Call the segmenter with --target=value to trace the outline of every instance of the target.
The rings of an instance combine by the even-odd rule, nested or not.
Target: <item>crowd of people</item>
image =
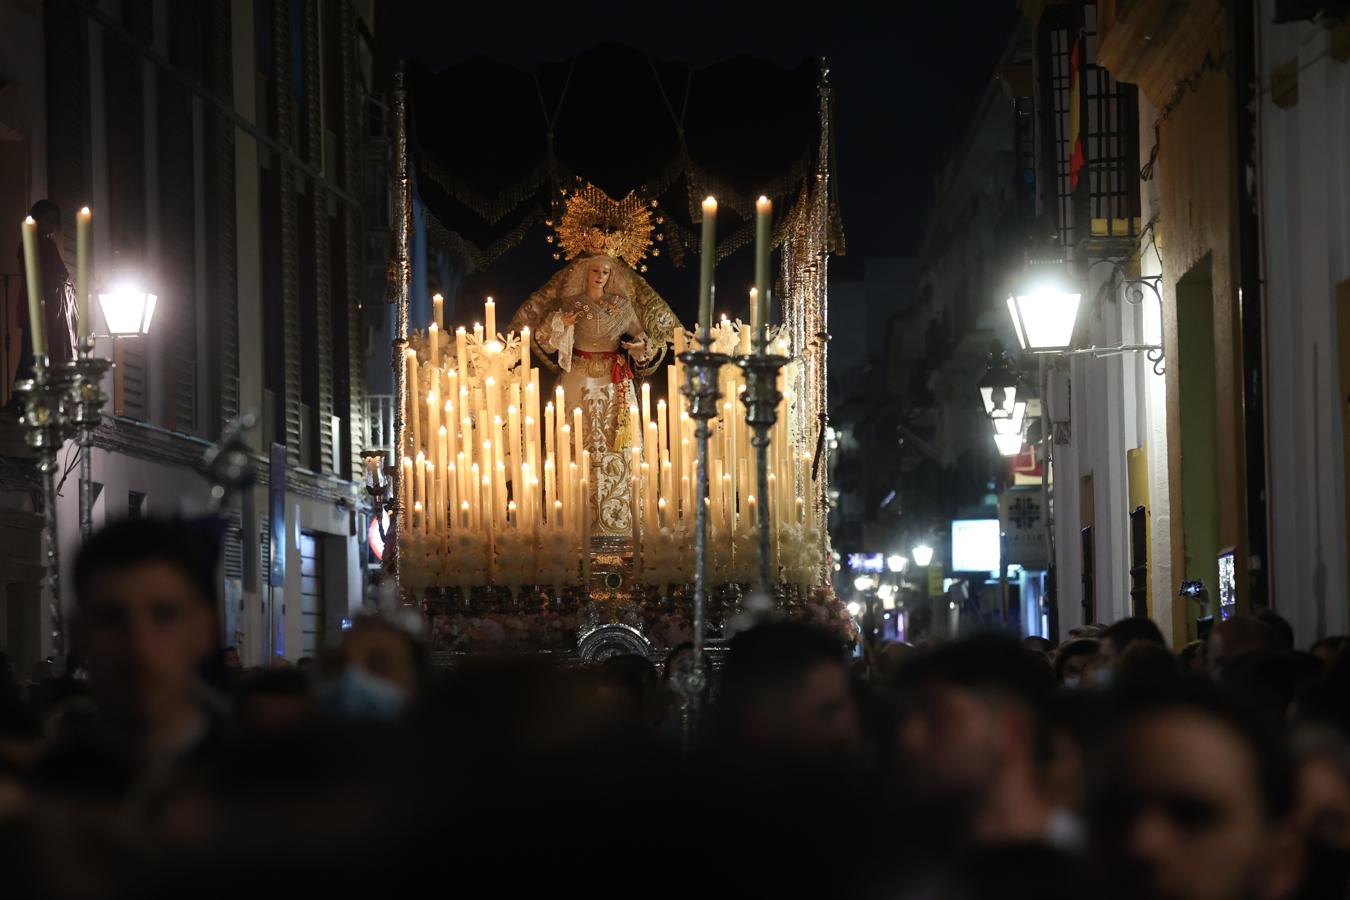
[[[586,668],[530,659],[469,659],[449,670],[433,670],[416,611],[370,610],[316,659],[244,671],[235,648],[219,648],[214,567],[207,543],[173,523],[144,520],[111,525],[88,541],[75,563],[71,662],[22,681],[0,670],[0,892],[5,898],[379,897],[453,891],[673,896],[744,895],[850,898],[1176,898],[1182,900],[1345,898],[1350,867],[1350,657],[1341,638],[1298,652],[1288,625],[1270,613],[1218,622],[1204,643],[1173,654],[1154,623],[1142,618],[1080,629],[1060,646],[991,632],[917,646],[882,642],[854,654],[834,636],[791,621],[765,621],[734,636],[691,719],[675,686],[694,664],[688,647],[675,649],[660,668],[643,657],[616,657]]]

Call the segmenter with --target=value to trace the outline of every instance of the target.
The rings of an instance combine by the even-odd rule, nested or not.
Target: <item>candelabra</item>
[[[696,719],[706,681],[703,665],[705,626],[705,593],[707,584],[708,470],[709,441],[711,436],[709,421],[717,416],[721,394],[718,380],[721,367],[732,361],[728,355],[709,351],[711,342],[705,329],[701,343],[703,350],[686,352],[679,357],[687,372],[686,383],[682,390],[688,399],[690,416],[696,421],[695,432],[697,461],[695,502],[695,570],[692,663],[687,672],[677,675],[675,685],[679,694],[686,743],[692,742],[692,724]]]
[[[51,602],[53,653],[59,662],[65,654],[65,634],[61,595],[60,562],[56,507],[56,479],[58,467],[57,453],[70,432],[71,420],[65,408],[68,401],[69,369],[53,371],[45,354],[34,356],[33,376],[18,383],[15,389],[22,399],[22,420],[27,444],[38,454],[38,472],[42,478],[44,505],[43,511],[46,548],[45,583]]]
[[[758,596],[752,599],[751,612],[766,612],[772,608],[776,580],[771,549],[771,511],[768,475],[768,453],[771,431],[778,418],[777,408],[783,397],[778,388],[778,372],[791,361],[788,357],[760,352],[738,357],[735,361],[745,374],[746,388],[741,398],[746,410],[746,420],[753,433],[751,444],[756,450],[757,478],[757,490],[761,499],[758,529],[760,582]]]
[[[111,361],[94,355],[94,338],[90,334],[79,341],[77,358],[66,365],[63,375],[67,419],[76,439],[80,458],[79,487],[79,517],[81,540],[87,541],[92,531],[92,447],[95,432],[101,420],[101,412],[108,398],[102,388],[102,378],[111,366]]]

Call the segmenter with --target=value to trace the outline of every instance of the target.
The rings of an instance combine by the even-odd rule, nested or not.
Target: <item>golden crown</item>
[[[657,203],[632,192],[620,200],[614,200],[596,186],[578,179],[577,187],[561,190],[563,212],[558,220],[549,219],[545,223],[556,231],[546,239],[559,247],[553,258],[572,260],[584,255],[604,254],[622,260],[632,268],[645,272],[648,267],[642,262],[648,255],[659,256],[660,250],[652,245],[664,238],[656,229],[664,221],[657,213]]]

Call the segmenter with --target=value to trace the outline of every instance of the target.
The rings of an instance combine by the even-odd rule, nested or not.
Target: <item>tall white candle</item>
[[[47,353],[44,305],[41,281],[41,271],[38,247],[37,222],[29,215],[24,220],[22,226],[22,247],[24,260],[29,312],[29,327],[32,351],[35,357],[45,357]]]
[[[469,370],[467,360],[467,336],[465,327],[461,326],[456,329],[456,347],[457,371],[465,386],[469,385]]]
[[[485,305],[486,339],[489,341],[495,340],[498,334],[496,324],[496,305],[493,298],[490,296],[486,298]]]
[[[435,293],[432,298],[433,304],[433,313],[434,323],[439,331],[443,332],[445,328],[443,309],[444,301],[443,295],[439,293]]]
[[[433,367],[439,367],[440,354],[439,343],[440,330],[434,322],[429,325],[427,330],[429,350],[429,359]]]
[[[82,342],[89,335],[91,327],[89,307],[90,286],[90,235],[93,215],[87,206],[80,209],[77,215],[77,276],[78,280],[77,291],[77,335]]]

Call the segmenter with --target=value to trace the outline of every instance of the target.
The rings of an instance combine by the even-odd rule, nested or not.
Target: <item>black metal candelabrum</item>
[[[58,661],[64,661],[65,639],[64,618],[61,603],[60,562],[56,508],[56,479],[58,471],[57,453],[70,433],[70,415],[68,410],[70,373],[69,367],[54,370],[50,365],[48,356],[35,354],[32,377],[16,384],[15,391],[20,395],[23,411],[21,420],[28,446],[36,452],[38,469],[42,479],[44,507],[43,511],[46,549],[45,582],[51,605],[53,652]]]
[[[102,410],[108,399],[102,388],[102,379],[112,365],[111,361],[94,355],[94,337],[88,336],[79,341],[77,358],[66,365],[64,373],[65,400],[68,422],[76,440],[80,457],[79,490],[79,512],[81,540],[86,542],[92,533],[92,447],[95,433],[100,422]]]
[[[696,455],[697,461],[695,501],[695,579],[693,605],[693,643],[692,662],[687,672],[676,674],[675,685],[679,694],[686,742],[693,742],[693,728],[706,684],[706,675],[703,667],[707,578],[708,510],[706,500],[708,493],[708,458],[711,433],[710,420],[718,415],[721,394],[719,380],[721,367],[733,361],[728,355],[709,351],[711,341],[705,330],[700,343],[704,349],[684,352],[680,357],[686,371],[686,382],[682,390],[688,401],[689,414],[695,421]]]
[[[792,360],[785,356],[760,352],[737,357],[735,361],[745,374],[746,388],[740,399],[746,408],[746,422],[752,430],[751,445],[756,449],[757,491],[760,497],[758,532],[760,584],[747,606],[751,613],[762,614],[771,610],[777,581],[772,553],[771,505],[768,476],[768,454],[772,430],[778,419],[778,406],[783,396],[778,387],[778,372]]]

